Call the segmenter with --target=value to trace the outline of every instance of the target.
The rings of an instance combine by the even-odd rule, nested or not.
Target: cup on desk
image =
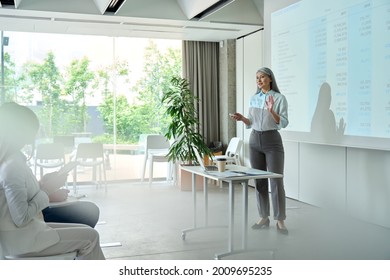
[[[221,158],[216,160],[217,167],[219,172],[224,172],[226,167],[226,160],[225,158]]]

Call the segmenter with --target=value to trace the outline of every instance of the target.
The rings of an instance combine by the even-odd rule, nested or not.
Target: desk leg
[[[216,254],[214,259],[218,260],[224,257],[235,254],[248,252],[253,250],[248,250],[247,246],[248,232],[248,180],[246,180],[241,182],[243,189],[242,188],[243,202],[242,200],[243,206],[243,214],[242,237],[242,249],[234,250],[233,242],[234,236],[234,190],[232,181],[229,182],[229,242],[228,251],[224,253]],[[275,250],[264,250],[270,252],[272,260],[275,255]]]
[[[242,191],[243,197],[243,212],[242,239],[242,249],[245,250],[247,249],[247,245],[248,225],[248,181],[244,181],[246,182],[242,182],[243,192]]]
[[[233,181],[229,181],[229,240],[228,249],[226,253],[216,254],[215,259],[217,260],[222,258],[233,254],[242,253],[247,251],[247,246],[248,224],[248,181],[246,180],[241,182],[243,188],[242,192],[243,198],[243,214],[242,237],[242,249],[238,250],[234,250],[234,186]]]
[[[218,254],[215,254],[214,259],[218,260],[226,256],[230,255],[234,253],[234,186],[233,181],[229,181],[229,215],[228,220],[229,218],[228,227],[228,248],[227,252]]]
[[[230,181],[229,184],[229,238],[228,251],[231,252],[234,250],[234,206],[234,186],[232,181]]]
[[[197,210],[196,203],[196,176],[193,172],[192,174],[192,185],[193,203],[193,227],[196,228],[197,226],[197,221],[196,208]]]
[[[204,198],[205,202],[204,211],[204,215],[205,225],[203,226],[198,226],[197,219],[197,213],[196,215],[197,209],[196,187],[196,174],[192,172],[192,184],[193,206],[193,227],[191,228],[182,230],[182,240],[185,240],[186,236],[187,233],[193,231],[198,230],[202,230],[212,228],[217,228],[226,227],[226,225],[219,225],[209,226],[208,211],[208,180],[205,176],[204,179],[203,183],[204,187]]]
[[[208,225],[208,181],[206,177],[203,177],[204,193],[205,209],[204,213],[205,227],[209,226]]]
[[[197,229],[197,216],[196,212],[197,207],[196,194],[196,176],[193,172],[192,175],[192,187],[193,205],[193,227],[189,229],[182,230],[182,235],[181,233],[182,240],[185,240],[187,232],[192,231]]]

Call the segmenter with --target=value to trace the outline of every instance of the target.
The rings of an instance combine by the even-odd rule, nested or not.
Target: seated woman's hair
[[[11,102],[9,103],[4,103],[0,108],[0,147],[1,151],[0,154],[4,154],[9,152],[9,150],[20,150],[24,145],[29,144],[34,142],[37,133],[39,129],[39,121],[37,116],[32,110],[25,106],[20,105],[16,103]],[[8,152],[4,151],[8,149]]]

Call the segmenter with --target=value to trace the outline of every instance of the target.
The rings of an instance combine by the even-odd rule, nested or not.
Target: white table
[[[182,230],[182,239],[185,240],[187,233],[192,231],[209,228],[214,226],[209,226],[208,221],[208,179],[217,180],[221,183],[226,181],[229,185],[229,199],[228,244],[228,248],[226,252],[218,254],[215,254],[215,259],[219,259],[226,256],[247,251],[248,218],[248,181],[252,179],[259,179],[280,178],[284,175],[264,171],[236,165],[227,165],[228,170],[222,173],[214,171],[208,172],[203,171],[200,166],[181,166],[182,169],[192,174],[193,213],[193,227],[191,228]],[[242,205],[243,209],[242,224],[242,248],[237,251],[234,247],[234,184],[239,183],[242,185],[243,197]],[[197,226],[196,203],[196,175],[201,175],[204,179],[204,204],[205,226]]]

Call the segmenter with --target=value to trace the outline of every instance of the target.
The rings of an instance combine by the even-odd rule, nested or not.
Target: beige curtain
[[[194,94],[200,98],[199,109],[198,107],[200,125],[199,130],[205,139],[205,143],[209,145],[212,141],[220,141],[219,110],[219,87],[218,83],[219,79],[219,43],[210,42],[183,41],[182,51],[183,53],[183,77],[187,79]]]

